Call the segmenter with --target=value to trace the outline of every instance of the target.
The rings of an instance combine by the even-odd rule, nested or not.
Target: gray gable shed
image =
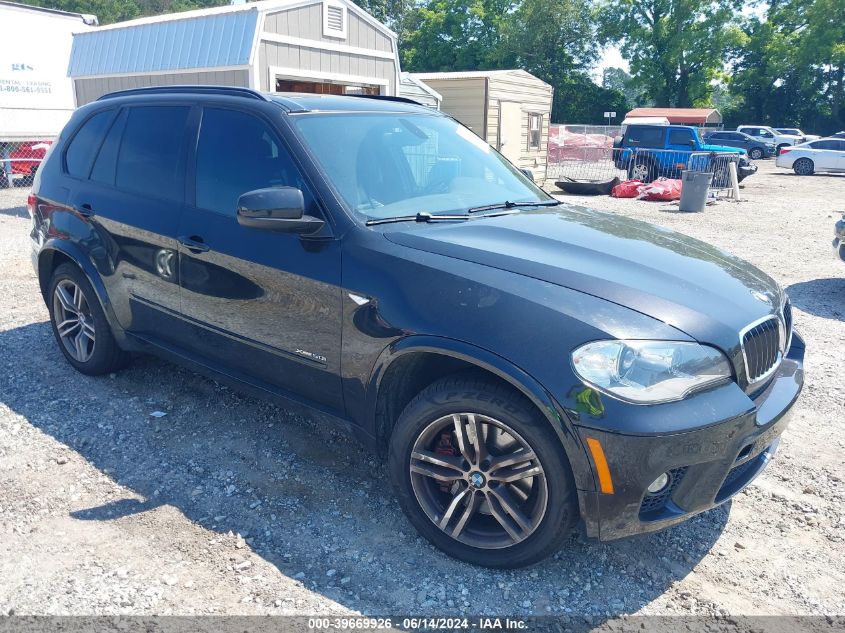
[[[144,18],[101,27],[75,36],[68,71],[73,80],[76,105],[83,105],[111,91],[148,86],[186,84],[227,85],[249,87],[265,91],[290,91],[340,94],[361,93],[395,95],[399,81],[399,67],[396,34],[349,0],[263,0],[256,2]]]

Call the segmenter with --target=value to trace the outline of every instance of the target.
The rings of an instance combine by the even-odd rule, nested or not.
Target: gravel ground
[[[755,484],[728,504],[661,534],[599,545],[575,533],[558,555],[533,568],[513,572],[489,571],[451,560],[417,537],[391,497],[384,467],[353,441],[327,432],[307,411],[276,408],[154,358],[141,357],[119,374],[93,379],[74,372],[62,358],[53,339],[30,265],[25,191],[0,191],[0,514],[0,614],[328,614],[332,613],[403,614],[578,615],[596,623],[620,614],[845,614],[845,513],[843,485],[845,398],[841,377],[845,362],[845,265],[831,256],[832,227],[845,199],[845,176],[797,177],[775,170],[769,160],[744,188],[742,203],[721,202],[700,214],[680,214],[669,204],[600,198],[566,199],[643,219],[705,239],[764,268],[791,292],[797,325],[807,344],[807,385],[775,461]]]

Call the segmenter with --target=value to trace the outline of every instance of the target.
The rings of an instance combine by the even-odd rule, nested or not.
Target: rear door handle
[[[178,238],[178,242],[188,250],[195,253],[206,252],[210,250],[210,248],[203,240],[200,236],[192,235],[194,236],[183,236]]]

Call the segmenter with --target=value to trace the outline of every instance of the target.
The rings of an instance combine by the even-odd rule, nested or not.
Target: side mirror
[[[520,169],[520,170],[527,178],[533,182],[534,180],[533,172],[531,170],[527,169]]]
[[[692,149],[696,148],[697,144],[695,140],[694,139],[690,139],[689,141],[688,139],[688,144]]]
[[[292,187],[278,187],[272,188],[260,189],[248,192],[239,197],[237,208],[237,220],[240,225],[256,229],[305,234],[313,233],[323,226],[323,220],[304,214],[305,207],[303,194],[300,189]]]

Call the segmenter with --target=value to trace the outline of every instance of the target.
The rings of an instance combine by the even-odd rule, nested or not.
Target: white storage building
[[[553,94],[553,87],[523,69],[435,73],[416,73],[412,75],[442,95],[441,110],[453,116],[466,125],[520,168],[530,170],[539,183],[546,178],[548,134]]]
[[[242,86],[266,91],[344,94],[357,93],[396,95],[399,82],[399,67],[396,34],[350,0],[261,0],[257,2],[144,18],[101,27],[75,37],[68,72],[73,81],[77,106],[85,104],[111,91],[156,85],[199,84]]]

